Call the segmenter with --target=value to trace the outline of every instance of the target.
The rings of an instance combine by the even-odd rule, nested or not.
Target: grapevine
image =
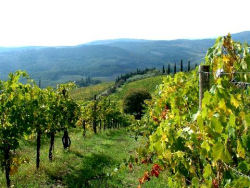
[[[244,88],[236,86],[233,82],[250,82],[246,72],[249,72],[250,61],[249,48],[247,44],[241,44],[232,40],[230,35],[216,39],[215,45],[209,49],[206,58],[206,64],[210,65],[213,76],[211,79],[211,89],[205,92],[202,102],[202,109],[198,110],[198,82],[197,69],[189,73],[178,73],[173,76],[167,76],[159,87],[152,101],[148,102],[148,109],[142,120],[133,127],[137,135],[143,135],[149,141],[146,145],[138,150],[138,154],[142,157],[152,157],[154,162],[162,164],[166,170],[168,175],[168,186],[183,187],[249,187],[250,183],[249,178],[250,171],[249,166],[250,161],[249,156],[249,124],[250,120],[249,111],[249,87]]]
[[[56,132],[62,130],[72,127],[74,127],[79,115],[80,109],[78,104],[76,103],[69,97],[68,92],[73,85],[69,84],[60,85],[57,90],[51,89],[53,88],[42,89],[37,86],[34,81],[30,79],[26,72],[19,71],[9,74],[9,79],[6,81],[0,81],[0,149],[0,163],[5,172],[7,187],[10,187],[11,183],[10,179],[10,175],[17,171],[17,166],[12,168],[18,159],[13,158],[14,151],[19,147],[19,139],[27,139],[29,135],[36,134],[37,136],[37,149],[36,166],[39,170],[40,162],[40,156],[41,138],[43,134],[48,133],[50,134],[51,138],[49,153],[49,159],[52,160],[52,150],[54,146],[54,137]],[[25,84],[20,82],[21,77],[27,80]]]

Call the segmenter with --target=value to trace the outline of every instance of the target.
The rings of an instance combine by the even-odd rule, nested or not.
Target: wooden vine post
[[[83,133],[84,138],[86,134],[86,121],[84,120],[82,121]]]
[[[36,163],[36,169],[38,170],[40,166],[40,155],[41,141],[41,133],[42,135],[40,125],[36,125],[37,140],[37,148]],[[41,88],[41,80],[39,80],[39,88]]]
[[[4,161],[5,159],[4,164],[5,168],[6,182],[8,188],[11,187],[10,172],[11,168],[10,170],[11,165],[10,156],[10,147],[6,142],[5,146],[6,145],[4,148]]]
[[[96,130],[97,124],[97,119],[96,115],[97,111],[96,113],[97,109],[97,99],[95,94],[94,98],[94,102],[93,113],[93,128],[95,135],[97,132],[97,128]]]
[[[202,108],[202,101],[204,94],[205,91],[208,90],[209,90],[209,65],[200,65],[199,68],[199,110],[203,109]]]

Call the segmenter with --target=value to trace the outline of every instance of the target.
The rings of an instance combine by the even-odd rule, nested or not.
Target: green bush
[[[143,115],[144,105],[145,103],[143,102],[147,99],[151,99],[151,95],[150,94],[147,90],[143,89],[131,89],[128,93],[124,98],[123,104],[123,108],[124,112],[130,114],[134,115],[136,119],[141,119],[142,115]]]

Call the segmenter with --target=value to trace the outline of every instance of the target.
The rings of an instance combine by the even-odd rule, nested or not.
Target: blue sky
[[[132,38],[147,39],[168,40],[182,38],[192,39],[199,38],[209,38],[227,34],[228,32],[233,33],[250,30],[249,14],[250,0],[239,0],[235,1],[225,0],[0,0],[0,46],[21,46],[34,45],[38,46],[43,45],[51,46],[56,45],[75,45],[97,40],[120,38]]]

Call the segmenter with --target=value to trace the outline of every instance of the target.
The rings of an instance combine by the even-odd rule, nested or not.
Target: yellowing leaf
[[[16,166],[11,166],[10,169],[10,175],[14,175],[18,170],[18,167]]]
[[[163,142],[168,141],[166,134],[163,134],[161,139]]]
[[[190,166],[189,171],[190,173],[195,174],[196,173],[196,169],[195,166]]]
[[[183,158],[184,154],[184,152],[178,151],[177,150],[176,154],[179,158]]]
[[[208,151],[210,151],[210,147],[207,141],[206,141],[201,144],[201,148],[206,149],[206,151],[210,152]]]
[[[230,60],[225,54],[223,57],[223,61],[224,63],[228,63]]]
[[[219,102],[218,106],[219,104],[219,108],[223,110],[224,111],[226,111],[226,104],[224,99],[223,99]]]
[[[171,160],[171,156],[172,156],[171,152],[168,150],[163,153],[163,157],[168,160]]]
[[[239,100],[241,100],[241,94],[237,94],[239,95],[236,95],[236,99]]]
[[[230,100],[230,101],[232,105],[234,105],[237,109],[239,106],[239,102],[232,94]]]
[[[242,146],[239,140],[237,140],[237,152],[239,157],[244,158],[245,158],[245,150]]]

